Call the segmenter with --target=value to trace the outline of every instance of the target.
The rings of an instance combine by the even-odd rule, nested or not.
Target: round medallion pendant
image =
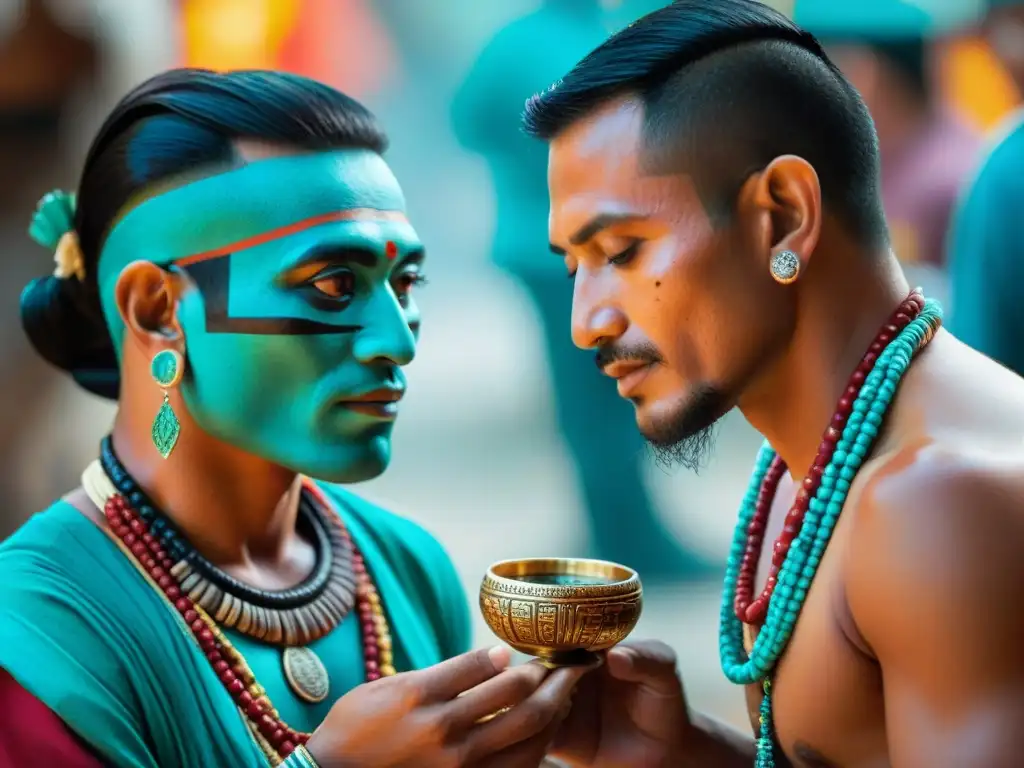
[[[311,649],[300,647],[290,647],[285,649],[282,655],[283,667],[286,680],[295,694],[305,701],[312,703],[320,703],[327,697],[329,690],[329,676],[326,668],[317,655]]]

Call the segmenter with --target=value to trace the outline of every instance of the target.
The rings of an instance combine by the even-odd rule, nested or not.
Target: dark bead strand
[[[177,528],[151,501],[127,472],[118,459],[108,435],[101,443],[101,463],[109,478],[146,523],[154,523],[154,532],[161,536],[172,556],[177,560],[185,560],[209,581],[234,596],[252,605],[279,610],[300,607],[319,597],[329,585],[333,555],[331,545],[318,509],[306,498],[300,501],[298,529],[315,543],[316,563],[313,573],[301,584],[291,589],[278,592],[255,589],[231,576],[211,563],[194,548]]]

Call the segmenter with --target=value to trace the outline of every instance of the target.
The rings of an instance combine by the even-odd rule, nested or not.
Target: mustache
[[[624,361],[634,361],[649,364],[662,363],[662,357],[656,347],[652,344],[646,342],[632,345],[616,344],[608,344],[599,348],[595,356],[595,363],[600,370],[615,362]]]

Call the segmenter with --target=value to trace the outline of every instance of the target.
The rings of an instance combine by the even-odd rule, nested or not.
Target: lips
[[[395,388],[381,388],[358,395],[347,396],[339,402],[346,403],[377,403],[398,402],[404,395],[404,390]]]
[[[344,408],[348,411],[383,420],[393,420],[398,415],[398,404],[404,395],[404,389],[381,388],[356,395],[350,395],[336,401],[336,406]]]
[[[607,365],[602,369],[605,374],[617,380],[617,389],[620,396],[626,398],[643,382],[652,369],[654,363],[632,360],[626,361],[616,361]]]

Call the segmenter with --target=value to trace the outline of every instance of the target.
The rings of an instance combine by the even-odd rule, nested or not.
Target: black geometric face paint
[[[232,254],[327,223],[344,221],[375,220],[406,221],[404,214],[397,211],[386,211],[364,208],[354,208],[315,216],[250,237],[236,243],[176,260],[174,264],[188,273],[195,281],[204,297],[207,332],[262,335],[306,335],[352,333],[360,331],[362,326],[324,323],[306,318],[272,317],[233,317],[229,312]],[[386,255],[392,259],[397,253],[397,248],[390,243]]]
[[[303,318],[281,317],[232,317],[229,312],[229,301],[232,259],[230,253],[218,257],[192,263],[183,268],[195,282],[203,297],[207,333],[221,333],[263,335],[311,335],[353,333],[362,330],[360,325],[329,324]]]

